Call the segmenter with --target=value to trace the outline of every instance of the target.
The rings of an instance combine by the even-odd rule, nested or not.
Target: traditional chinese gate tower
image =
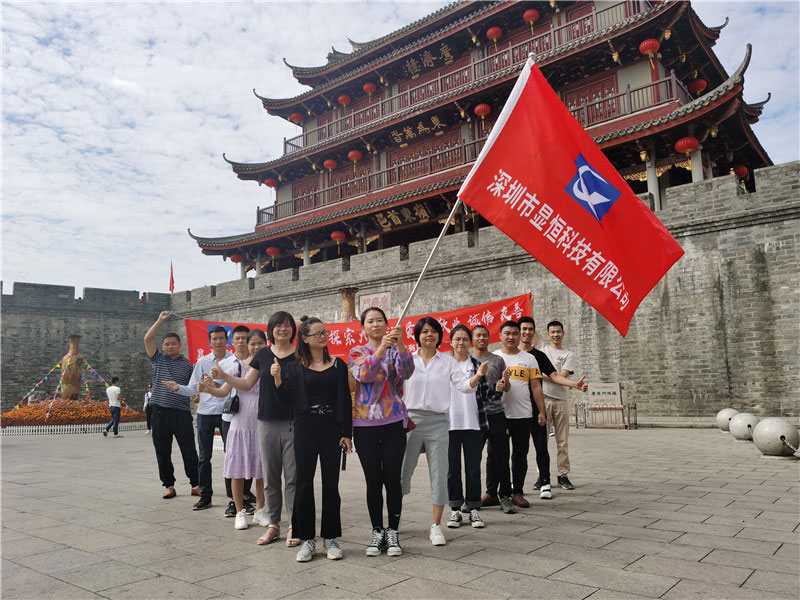
[[[702,23],[688,2],[627,0],[620,2],[456,2],[382,38],[364,43],[351,42],[350,54],[333,50],[322,67],[290,67],[295,78],[312,89],[294,98],[274,99],[256,95],[270,114],[302,125],[302,135],[284,141],[283,157],[265,163],[249,164],[228,161],[239,178],[277,189],[276,203],[258,210],[255,231],[221,238],[193,237],[206,255],[219,255],[240,263],[242,278],[249,270],[258,274],[435,237],[529,53],[533,53],[549,82],[637,193],[649,192],[650,208],[659,211],[664,188],[735,172],[751,188],[750,171],[773,164],[749,127],[757,121],[765,103],[747,104],[742,98],[744,75],[750,59],[751,46],[742,47],[743,63],[729,76],[711,49],[724,26],[709,27]],[[454,231],[474,230],[488,224],[477,215],[466,211],[451,225]]]

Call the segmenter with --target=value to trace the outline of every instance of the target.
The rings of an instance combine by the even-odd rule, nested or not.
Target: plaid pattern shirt
[[[480,427],[482,431],[487,431],[489,428],[487,415],[486,414],[485,405],[489,403],[498,402],[503,392],[497,392],[494,388],[494,386],[490,387],[486,375],[480,379],[475,391],[477,402]],[[472,365],[470,377],[475,374],[480,366],[480,362],[472,356],[469,356]]]

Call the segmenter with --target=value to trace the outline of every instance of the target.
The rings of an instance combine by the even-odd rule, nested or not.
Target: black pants
[[[365,477],[367,502],[372,527],[383,527],[383,488],[386,487],[386,503],[388,514],[388,528],[398,530],[402,507],[401,469],[406,445],[406,433],[401,420],[391,424],[376,426],[354,426],[354,441]]]
[[[523,493],[523,488],[528,468],[527,456],[530,448],[531,418],[512,419],[508,417],[507,422],[508,431],[512,446],[511,461],[512,493]]]
[[[531,434],[536,454],[536,460],[539,473],[539,478],[542,485],[550,484],[550,457],[548,447],[548,425],[542,426],[538,425],[538,408],[534,403],[533,412],[533,417],[531,427]]]
[[[511,477],[509,463],[509,439],[505,414],[501,412],[496,414],[487,414],[489,429],[486,438],[488,443],[486,469],[486,493],[492,496],[507,496],[511,496]]]
[[[226,451],[226,446],[227,434],[230,428],[230,422],[223,419],[221,432],[223,441],[223,450]],[[252,478],[244,479],[244,486],[243,495],[245,499],[252,496],[251,486],[252,484]],[[233,498],[230,478],[225,478],[226,495],[229,499]]]
[[[222,435],[223,429],[221,414],[206,415],[197,413],[196,418],[199,456],[198,479],[201,490],[202,496],[209,497],[213,496],[212,479],[212,467],[213,443],[216,429],[219,429]]]
[[[448,458],[448,471],[447,480],[449,505],[454,510],[458,510],[464,501],[469,509],[476,509],[481,507],[481,492],[480,467],[483,443],[483,432],[479,430],[450,430],[449,435]],[[461,461],[462,448],[463,448],[465,479],[466,493],[462,487],[461,468]]]
[[[322,503],[320,536],[325,539],[337,538],[341,536],[341,503],[338,487],[341,451],[339,444],[341,437],[341,427],[336,421],[336,416],[333,412],[326,415],[311,414],[302,416],[295,422],[294,447],[296,466],[296,488],[292,518],[292,528],[293,536],[302,540],[314,539],[316,507],[314,493],[314,480],[318,458],[320,462],[322,486]]]
[[[151,430],[152,426],[152,415],[153,405],[151,404],[147,404],[149,405],[145,408],[146,424],[147,430]]]
[[[152,439],[158,464],[160,479],[165,487],[173,487],[175,483],[174,469],[171,457],[173,435],[177,442],[183,459],[185,473],[192,487],[196,487],[198,480],[198,457],[195,445],[193,425],[191,413],[187,410],[176,409],[153,405],[152,414]]]

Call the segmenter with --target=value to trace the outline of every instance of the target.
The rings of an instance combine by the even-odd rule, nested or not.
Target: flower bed
[[[49,402],[45,402],[35,405],[22,407],[7,412],[0,415],[0,427],[19,426],[37,426],[95,424],[102,424],[110,422],[110,415],[107,403],[81,400],[76,401],[64,400],[57,400],[49,407],[49,416],[47,416]],[[146,421],[145,415],[132,409],[122,407],[120,422],[124,423]]]

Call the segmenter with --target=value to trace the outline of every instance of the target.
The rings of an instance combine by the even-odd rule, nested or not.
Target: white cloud
[[[349,51],[348,37],[362,42],[384,35],[438,9],[444,2],[363,3],[3,3],[2,8],[3,129],[2,142],[3,280],[75,285],[79,295],[84,286],[166,292],[170,259],[174,262],[177,289],[189,289],[236,278],[235,266],[201,254],[185,230],[210,237],[252,231],[257,206],[270,204],[270,190],[237,179],[220,155],[242,161],[264,161],[280,156],[283,137],[297,135],[296,127],[266,114],[251,91],[254,87],[264,96],[289,97],[304,91],[281,60],[305,67],[323,63],[331,47]],[[798,3],[704,3],[693,4],[707,25],[716,25],[732,17],[715,49],[729,72],[739,65],[747,40],[754,44],[754,58],[746,77],[745,98],[758,102],[771,90],[774,96],[755,130],[775,162],[797,160]]]

